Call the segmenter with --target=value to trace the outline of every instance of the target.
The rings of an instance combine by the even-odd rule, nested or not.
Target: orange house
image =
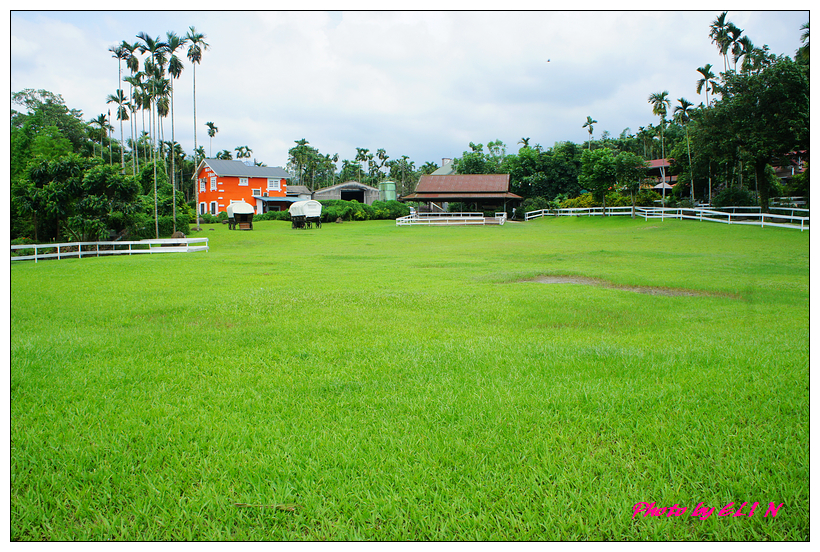
[[[194,175],[195,187],[198,191],[199,214],[209,213],[213,215],[224,212],[231,203],[244,202],[254,206],[257,215],[272,210],[276,211],[286,209],[295,200],[286,197],[287,181],[293,177],[280,167],[247,166],[244,162],[234,160],[204,159],[197,168]]]

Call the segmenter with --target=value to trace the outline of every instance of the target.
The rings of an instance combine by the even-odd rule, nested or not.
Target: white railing
[[[784,204],[794,206],[802,205],[806,205],[806,201],[805,197],[801,196],[793,196],[789,197],[780,197],[770,198],[770,204]]]
[[[166,238],[135,241],[79,242],[56,243],[46,244],[33,244],[11,245],[11,251],[20,250],[33,250],[33,254],[25,254],[11,257],[11,261],[34,260],[35,264],[39,259],[53,259],[95,257],[107,255],[117,255],[128,254],[184,252],[209,251],[208,238]]]
[[[552,209],[544,209],[525,213],[525,220],[529,220],[543,216],[601,216],[605,213],[602,207],[592,207],[590,208],[574,208]],[[606,207],[606,216],[630,215],[632,211],[632,206],[622,206],[620,207]]]
[[[809,230],[809,210],[805,209],[786,207],[773,207],[769,211],[788,211],[788,215],[775,212],[762,213],[760,207],[730,206],[718,210],[706,208],[692,208],[678,207],[674,208],[652,207],[635,207],[635,213],[646,220],[653,219],[684,219],[750,225],[783,227],[804,230]],[[525,214],[525,220],[529,220],[543,216],[600,216],[604,213],[601,207],[580,208],[532,211]],[[632,206],[606,208],[606,216],[630,215],[632,211]],[[797,212],[805,216],[794,215]]]
[[[749,208],[736,208],[731,212],[722,210],[691,208],[640,208],[640,214],[645,220],[654,219],[684,219],[745,225],[781,227],[805,230],[809,230],[809,216],[800,216],[760,212],[759,207],[755,211],[738,212],[738,209],[745,210]]]
[[[403,226],[416,225],[439,226],[477,225],[496,224],[502,225],[507,221],[507,216],[505,212],[496,212],[494,216],[488,219],[482,212],[423,213],[416,212],[410,215],[396,219],[396,226]]]

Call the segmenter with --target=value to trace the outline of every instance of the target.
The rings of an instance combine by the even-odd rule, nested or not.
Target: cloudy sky
[[[440,164],[443,157],[459,157],[471,141],[484,143],[501,138],[510,153],[518,151],[520,138],[529,136],[531,145],[553,146],[556,141],[584,142],[588,135],[582,125],[591,115],[596,139],[605,130],[614,136],[656,122],[646,98],[666,89],[673,101],[682,96],[696,104],[705,99],[696,95],[697,68],[709,63],[721,71],[724,63],[709,38],[709,27],[720,11],[476,11],[228,11],[116,11],[11,11],[10,16],[10,90],[45,89],[62,95],[68,107],[82,110],[87,121],[110,110],[104,99],[118,88],[118,66],[108,49],[143,32],[158,38],[171,30],[183,36],[191,25],[204,34],[210,46],[196,70],[198,144],[212,150],[204,123],[211,120],[218,128],[212,152],[248,145],[255,158],[271,166],[284,165],[294,141],[305,137],[318,151],[353,160],[357,147],[386,150],[391,159],[406,155],[419,166],[428,160]],[[809,11],[730,11],[728,16],[757,46],[768,45],[773,53],[793,56],[800,43],[800,26],[809,20]],[[189,153],[193,150],[193,71],[188,60],[182,76],[175,84],[176,138]],[[164,129],[170,140],[170,120]]]

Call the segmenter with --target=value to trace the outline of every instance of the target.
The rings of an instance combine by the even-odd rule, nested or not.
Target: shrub
[[[650,207],[655,205],[655,201],[659,201],[662,200],[662,196],[655,191],[650,189],[641,189],[635,196],[635,202],[636,206]]]
[[[624,195],[618,192],[609,192],[606,197],[606,207],[612,207],[631,206],[631,197]]]
[[[396,200],[390,200],[388,201],[374,201],[372,207],[374,210],[374,218],[379,219],[388,219],[393,220],[410,214],[410,207]]]
[[[19,249],[17,250],[11,250],[11,257],[17,256],[34,255],[34,249]],[[10,245],[21,245],[34,244],[33,240],[26,237],[22,237],[11,240]]]
[[[727,187],[716,194],[713,198],[712,205],[717,208],[729,206],[753,206],[758,204],[754,196],[748,189],[742,188]]]
[[[291,219],[289,210],[286,210],[280,211],[269,211],[265,213],[261,214],[254,215],[253,220],[254,222],[261,221],[277,220],[284,221],[290,221]]]
[[[587,193],[575,198],[566,199],[560,203],[560,208],[584,208],[597,207],[601,206],[601,203],[596,201],[593,197],[591,193]]]
[[[522,204],[520,209],[522,213],[525,213],[538,210],[556,208],[552,205],[557,205],[557,203],[547,201],[544,197],[539,196],[534,198],[527,198]]]

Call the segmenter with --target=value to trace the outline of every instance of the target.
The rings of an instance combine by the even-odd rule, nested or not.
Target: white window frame
[[[252,196],[260,197],[262,195],[262,191],[261,188],[259,189],[252,189]]]
[[[267,191],[281,191],[281,179],[277,178],[267,178]]]
[[[204,193],[206,190],[206,178],[205,180],[204,178],[199,180],[199,189],[200,193]]]
[[[206,202],[201,202],[200,205],[200,213],[198,214],[202,215],[205,214],[207,210],[207,206]]]
[[[217,189],[217,178],[218,177],[214,176],[210,178],[210,190],[212,191],[216,191]]]
[[[249,184],[248,177],[239,177],[239,186],[248,186]]]
[[[216,215],[218,210],[216,201],[212,201],[210,204],[210,211],[211,215]]]

